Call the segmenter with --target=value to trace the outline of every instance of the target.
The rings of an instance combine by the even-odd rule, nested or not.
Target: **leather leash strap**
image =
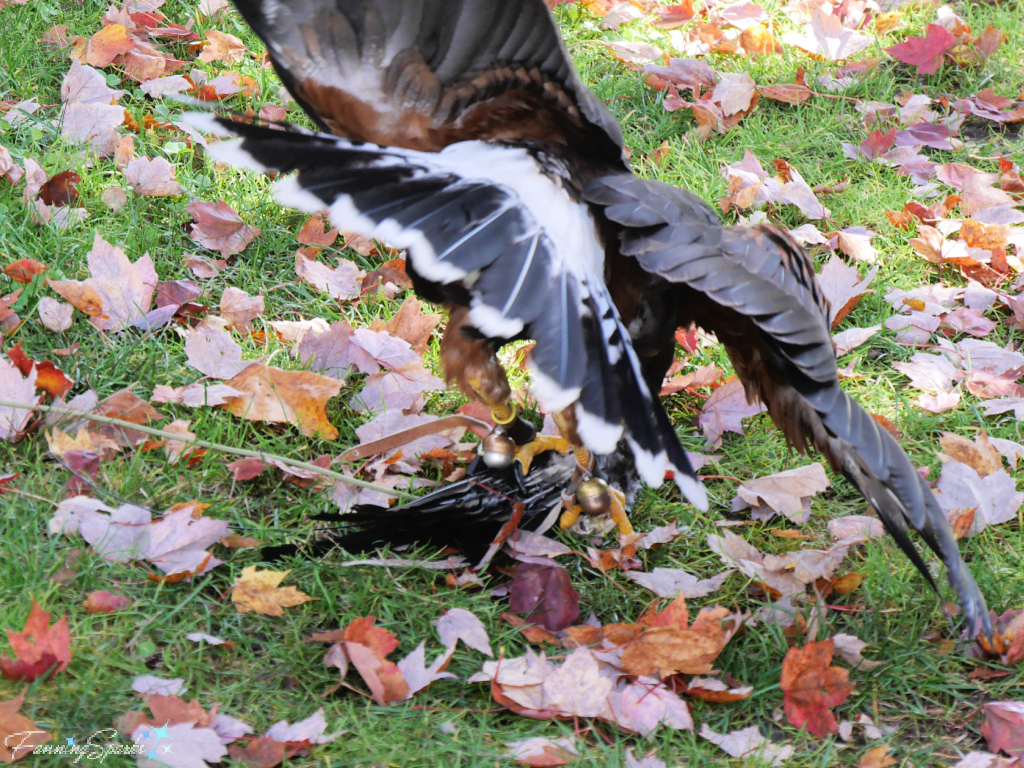
[[[338,460],[344,462],[350,462],[360,460],[398,448],[423,437],[459,427],[478,427],[489,430],[491,425],[481,420],[465,415],[452,415],[395,433],[383,438],[356,446],[339,455]]]

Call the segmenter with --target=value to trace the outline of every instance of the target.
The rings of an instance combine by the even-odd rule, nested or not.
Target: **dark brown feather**
[[[468,399],[480,401],[492,407],[506,403],[512,393],[506,375],[497,358],[495,342],[481,336],[469,322],[469,307],[448,303],[449,319],[441,344],[441,362],[446,380],[450,385],[453,381]]]

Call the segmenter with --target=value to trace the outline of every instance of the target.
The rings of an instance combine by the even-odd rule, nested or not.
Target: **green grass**
[[[258,734],[280,719],[300,720],[323,706],[331,731],[344,728],[347,735],[289,764],[305,766],[505,766],[504,741],[572,733],[573,723],[535,722],[498,709],[484,686],[448,679],[386,710],[347,690],[320,698],[337,677],[321,663],[325,647],[305,639],[369,613],[400,638],[399,658],[425,639],[429,657],[441,648],[430,622],[445,608],[466,607],[484,619],[496,650],[520,656],[525,641],[498,618],[505,604],[482,592],[452,591],[435,572],[343,566],[343,558],[293,563],[287,581],[317,599],[276,619],[237,614],[226,593],[242,569],[259,561],[256,550],[218,551],[228,562],[193,583],[155,585],[140,566],[107,564],[78,541],[47,536],[46,523],[69,475],[50,456],[41,433],[14,445],[0,444],[0,473],[18,472],[17,493],[4,495],[0,509],[0,626],[21,630],[33,599],[70,621],[74,659],[65,674],[30,686],[23,712],[59,738],[87,736],[137,704],[129,682],[140,673],[185,678],[190,696],[250,723]],[[842,327],[881,323],[891,314],[883,294],[937,279],[883,215],[910,199],[910,180],[884,167],[844,160],[840,142],[858,143],[865,134],[851,100],[815,98],[797,108],[764,99],[736,131],[698,144],[689,112],[665,113],[658,94],[607,53],[594,16],[573,5],[557,13],[581,76],[619,116],[638,173],[681,184],[712,203],[726,192],[721,169],[751,149],[767,168],[774,158],[787,158],[812,186],[851,177],[848,190],[822,200],[834,213],[822,231],[864,225],[876,230],[881,268],[872,288]],[[100,201],[101,190],[124,182],[111,160],[89,160],[61,141],[52,125],[59,111],[50,107],[19,128],[0,122],[0,141],[16,158],[35,157],[49,173],[78,170],[88,222],[63,232],[32,224],[18,189],[0,181],[0,261],[35,258],[70,278],[82,279],[94,229],[135,259],[150,252],[161,280],[188,279],[184,258],[204,251],[183,232],[189,198],[223,199],[263,232],[220,276],[203,282],[206,302],[215,308],[229,285],[267,296],[264,320],[346,317],[354,325],[394,314],[397,300],[343,307],[294,279],[295,234],[305,217],[275,206],[261,177],[216,170],[189,149],[169,156],[186,194],[170,200],[129,196],[129,205],[113,214]],[[984,749],[976,708],[986,700],[1021,699],[1022,672],[985,683],[965,678],[974,666],[958,651],[943,655],[924,635],[949,631],[936,599],[892,543],[886,539],[856,550],[840,570],[867,573],[862,589],[836,602],[864,608],[856,613],[829,613],[821,637],[847,631],[870,643],[869,657],[885,662],[873,672],[852,672],[858,690],[839,710],[845,719],[862,712],[900,731],[891,741],[900,766],[946,765],[970,749]],[[119,456],[102,464],[97,487],[157,511],[192,499],[212,504],[206,515],[230,521],[235,532],[278,544],[309,515],[332,504],[269,473],[249,483],[232,483],[224,456],[209,452],[195,468],[173,467],[157,451]],[[77,381],[75,393],[91,387],[103,398],[129,385],[146,398],[157,384],[180,386],[199,378],[185,363],[182,340],[173,330],[100,336],[78,312],[72,330],[61,336],[42,329],[35,313],[36,295],[21,314],[28,320],[4,346],[18,342],[35,359],[50,359],[53,349],[81,344],[76,355],[55,360]],[[763,734],[796,746],[794,768],[854,765],[868,745],[810,738],[786,724],[778,682],[787,642],[777,628],[763,626],[735,638],[715,665],[756,689],[747,701],[725,705],[694,704],[694,720],[721,731],[757,724]],[[912,355],[885,331],[852,353],[863,379],[846,385],[867,409],[894,421],[913,460],[938,472],[937,439],[944,431],[1022,439],[1012,415],[982,420],[969,395],[958,410],[936,417],[911,407],[905,379],[891,365]],[[105,3],[36,0],[0,12],[0,99],[56,104],[68,60],[60,51],[34,42],[54,23],[67,23],[72,34],[87,36],[98,30]],[[985,66],[969,71],[946,65],[938,75],[923,78],[887,59],[846,96],[890,102],[903,90],[968,96],[984,86],[1014,98],[1024,86],[1024,39],[1018,3],[957,5],[977,32],[991,21],[1011,38]],[[221,410],[160,406],[167,419],[186,418],[201,439],[307,460],[351,445],[362,418],[348,408],[350,385],[328,410],[341,435],[337,444],[302,437],[295,429],[238,421]],[[640,531],[675,520],[691,526],[691,535],[643,557],[645,567],[681,567],[705,577],[722,568],[705,543],[735,492],[733,481],[709,480],[712,512],[695,516],[672,489],[644,492],[633,517]],[[963,552],[992,608],[1001,611],[1024,603],[1024,535],[1018,520],[962,541]],[[594,765],[620,766],[627,746],[638,756],[653,748],[671,766],[725,759],[723,753],[690,733],[661,730],[648,741],[621,734],[602,724],[580,723]],[[749,421],[746,436],[727,434],[710,473],[749,479],[806,462],[790,452],[765,416]],[[565,558],[586,613],[592,610],[603,623],[636,620],[652,596],[619,575],[601,576],[579,559]],[[814,501],[806,544],[777,538],[768,531],[780,521],[740,529],[759,550],[775,552],[826,544],[829,518],[861,511],[865,505],[846,482],[838,480]],[[709,57],[719,71],[748,71],[759,84],[790,82],[801,65],[809,81],[829,68],[788,47],[782,57]],[[986,136],[957,153],[930,153],[993,171],[997,164],[968,157],[1019,149],[1019,131],[984,124]],[[702,450],[703,442],[694,426],[701,401],[683,393],[667,403],[689,449]],[[101,588],[125,593],[133,607],[113,615],[87,616],[80,605],[86,594]],[[277,102],[277,79],[251,58],[234,67],[260,82],[261,97],[228,103],[239,108]],[[136,118],[180,112],[180,107],[150,101],[128,82],[122,103]],[[757,607],[738,575],[717,594],[693,604]],[[248,360],[262,355],[281,367],[295,367],[282,344],[240,339]],[[924,6],[908,11],[882,47],[921,31],[935,12]],[[171,135],[150,131],[136,137],[136,155],[161,156]],[[196,26],[231,31],[257,51],[258,42],[237,16]],[[478,670],[484,658],[460,647],[449,669],[464,678]],[[617,35],[672,47],[664,35],[639,22]],[[455,393],[434,393],[425,411],[447,414],[462,401]],[[184,637],[199,630],[234,642],[234,650],[196,645]],[[193,11],[193,4],[172,0],[161,10],[176,23]],[[772,219],[793,227],[805,222],[796,210],[770,210]],[[1001,324],[990,339],[1019,347],[1021,334]],[[658,166],[644,158],[667,139],[673,152]],[[728,365],[723,351],[700,352],[693,362]],[[0,700],[14,698],[21,686],[0,680]],[[785,31],[790,25],[773,2],[765,5]],[[50,577],[70,566],[75,577],[57,584]],[[368,270],[380,262],[345,253]],[[18,287],[0,276],[0,296]],[[109,758],[105,765],[128,765],[127,759]],[[437,362],[435,337],[427,363]],[[886,59],[879,47],[864,53]]]

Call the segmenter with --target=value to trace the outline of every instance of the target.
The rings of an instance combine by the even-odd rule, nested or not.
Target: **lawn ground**
[[[258,550],[220,551],[227,563],[190,583],[154,584],[139,565],[110,564],[70,539],[47,536],[47,522],[69,475],[49,454],[42,433],[0,446],[0,474],[18,472],[16,491],[0,497],[0,627],[21,629],[34,599],[70,622],[74,659],[64,674],[30,686],[23,712],[60,739],[111,727],[116,717],[137,704],[130,681],[141,673],[185,679],[188,695],[250,723],[258,734],[278,720],[299,721],[323,706],[330,730],[346,729],[345,736],[287,764],[299,766],[493,766],[510,764],[503,743],[532,736],[569,735],[574,723],[531,721],[499,708],[484,685],[464,683],[484,658],[460,646],[449,669],[461,678],[438,682],[409,701],[382,708],[350,690],[320,697],[336,679],[310,635],[370,614],[401,640],[397,657],[426,639],[430,656],[441,648],[431,624],[444,608],[467,607],[483,619],[495,649],[521,656],[526,641],[498,617],[506,604],[483,591],[452,591],[435,571],[344,566],[343,555],[316,562],[294,561],[287,581],[316,599],[275,619],[236,612],[226,593],[243,568],[259,562]],[[50,173],[74,168],[89,220],[66,230],[32,224],[20,190],[0,181],[0,262],[33,257],[70,278],[82,279],[95,230],[134,260],[149,252],[161,280],[191,279],[182,257],[202,250],[183,230],[189,198],[223,199],[263,233],[218,276],[201,282],[212,306],[229,285],[266,296],[265,319],[346,318],[354,325],[391,317],[401,300],[343,306],[295,278],[293,256],[304,217],[274,205],[262,177],[213,168],[198,150],[163,151],[168,137],[151,130],[136,136],[136,155],[168,156],[186,193],[173,199],[128,195],[128,205],[114,213],[99,200],[102,189],[124,182],[111,159],[89,161],[49,126],[60,110],[48,109],[27,126],[0,125],[0,141],[18,159],[33,157]],[[840,143],[859,143],[865,133],[851,99],[813,98],[798,108],[764,99],[736,130],[702,143],[693,139],[690,112],[666,113],[660,95],[608,53],[596,17],[573,5],[556,13],[582,77],[619,116],[638,173],[684,186],[712,203],[726,193],[721,169],[750,150],[765,164],[786,157],[813,186],[851,179],[847,190],[824,200],[833,211],[828,227],[866,226],[876,231],[880,270],[872,288],[841,327],[870,326],[891,316],[884,293],[938,279],[883,214],[910,200],[911,181],[886,167],[844,159]],[[835,603],[860,610],[828,613],[821,637],[845,631],[866,641],[879,668],[851,673],[857,690],[840,709],[844,719],[862,713],[899,730],[889,741],[900,766],[949,765],[971,749],[985,750],[976,710],[983,701],[1022,698],[1023,672],[988,681],[967,679],[974,662],[928,639],[931,632],[952,636],[935,597],[890,540],[859,547],[842,568],[867,574],[860,589]],[[211,505],[205,515],[230,521],[235,533],[282,544],[310,513],[331,509],[331,503],[270,473],[248,483],[233,483],[223,455],[211,451],[195,467],[170,466],[162,451],[125,453],[102,464],[98,488],[157,511],[194,499]],[[128,386],[147,399],[156,385],[182,386],[199,377],[185,362],[182,338],[173,328],[101,336],[80,313],[66,334],[46,332],[29,306],[24,323],[3,347],[19,342],[34,360],[53,359],[53,349],[81,346],[61,363],[79,391],[92,387],[102,398]],[[854,765],[871,743],[813,739],[781,719],[780,668],[789,644],[778,627],[762,626],[732,641],[715,665],[755,688],[753,697],[732,705],[695,703],[693,717],[720,732],[755,725],[774,740],[796,745],[793,768]],[[938,471],[938,438],[945,431],[971,436],[984,427],[991,436],[1022,440],[1013,414],[984,418],[969,394],[959,409],[936,416],[912,407],[906,378],[891,366],[913,354],[884,331],[843,359],[865,377],[844,385],[868,410],[891,419],[914,463]],[[87,37],[99,28],[104,4],[34,0],[0,11],[0,99],[59,105],[59,85],[70,64],[65,52],[35,42],[55,23]],[[947,64],[938,75],[920,79],[910,69],[885,62],[844,96],[890,102],[902,91],[965,95],[987,86],[1012,99],[1024,85],[1024,17],[1018,2],[954,6],[977,30],[992,22],[1010,39],[984,67],[965,71]],[[159,406],[166,419],[191,419],[190,430],[205,440],[305,460],[351,446],[364,417],[347,407],[353,381],[328,411],[341,436],[335,444],[304,437],[296,429],[242,421],[219,409]],[[690,526],[692,534],[642,556],[645,569],[680,566],[704,578],[722,569],[705,542],[736,492],[734,480],[711,479],[712,512],[699,516],[670,489],[644,492],[633,516],[639,531],[674,521]],[[1024,604],[1024,532],[1018,519],[963,540],[960,546],[991,606],[1001,611]],[[662,730],[646,741],[595,723],[583,739],[592,765],[620,766],[627,746],[638,756],[652,749],[671,766],[728,760],[717,748],[688,732]],[[727,434],[709,474],[746,479],[806,463],[788,451],[780,434],[763,415],[747,422],[747,435]],[[568,564],[585,615],[592,610],[602,623],[636,620],[653,596],[619,574],[601,575],[579,557]],[[826,523],[831,517],[862,512],[865,505],[847,483],[835,477],[832,488],[814,499],[805,543],[772,535],[779,521],[736,529],[762,552],[828,545]],[[749,72],[757,83],[789,82],[800,65],[810,80],[828,67],[788,47],[781,57],[710,57],[718,71]],[[996,162],[973,159],[1021,147],[1018,132],[994,130],[958,151],[936,154],[995,172]],[[705,443],[694,425],[701,400],[683,392],[666,403],[688,449],[699,452]],[[130,610],[89,616],[80,606],[87,593],[102,589],[121,592],[133,600]],[[734,575],[720,591],[693,604],[755,607],[746,579]],[[271,358],[276,366],[298,367],[269,332],[262,341],[238,337],[247,358]],[[151,110],[159,120],[183,108],[151,101],[129,83],[121,103],[139,120]],[[907,12],[881,46],[922,30],[935,9],[923,5]],[[236,68],[255,78],[266,101],[278,104],[276,77],[250,57]],[[423,412],[445,415],[463,401],[454,393],[433,393]],[[233,651],[188,642],[184,635],[200,630],[235,643]],[[259,50],[257,40],[235,16],[215,24]],[[720,348],[702,348],[691,363],[729,365]],[[170,0],[161,11],[178,22],[194,12],[192,4]],[[769,210],[770,218],[792,227],[807,221],[790,208]],[[1019,348],[1022,334],[1001,325],[989,339]],[[22,686],[0,680],[0,701],[16,696]],[[643,40],[651,31],[641,23],[619,34]],[[344,253],[368,271],[381,259]],[[670,151],[660,163],[646,158],[665,141]],[[437,335],[427,354],[428,366],[437,362]],[[0,275],[0,295],[18,287]],[[128,765],[127,758],[108,757],[105,765]],[[262,106],[239,98],[234,107]]]

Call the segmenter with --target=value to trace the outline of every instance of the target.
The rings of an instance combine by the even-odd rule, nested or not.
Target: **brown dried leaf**
[[[175,179],[175,169],[166,159],[158,157],[153,159],[142,157],[128,163],[124,170],[125,178],[137,194],[153,197],[177,196],[183,193],[180,185]]]
[[[286,371],[254,362],[226,383],[243,394],[231,399],[225,407],[232,415],[252,421],[262,421],[294,424],[306,435],[331,440],[338,438],[338,430],[328,421],[325,403],[340,392],[343,382],[306,371]]]
[[[260,229],[246,224],[236,212],[222,200],[215,203],[193,199],[187,207],[187,211],[192,215],[194,222],[190,235],[192,239],[207,248],[218,251],[225,259],[244,250],[251,241],[260,235]]]
[[[711,448],[721,445],[721,437],[726,430],[743,435],[742,419],[761,413],[766,408],[757,400],[752,404],[748,403],[742,383],[737,378],[731,378],[711,394],[705,402],[698,419],[698,423],[707,439],[706,445]]]
[[[128,36],[126,27],[121,24],[110,24],[97,32],[89,39],[86,50],[86,63],[92,66],[101,68],[109,66],[120,56],[134,49],[136,45],[133,39]]]
[[[258,571],[256,565],[243,568],[242,574],[236,580],[231,591],[232,600],[239,614],[254,611],[264,615],[278,617],[282,616],[284,608],[297,606],[314,599],[293,587],[280,588],[280,584],[290,571],[279,572],[270,570]]]
[[[241,40],[233,35],[215,30],[206,30],[206,43],[198,58],[205,63],[219,61],[229,64],[241,62],[245,58],[246,49]]]

